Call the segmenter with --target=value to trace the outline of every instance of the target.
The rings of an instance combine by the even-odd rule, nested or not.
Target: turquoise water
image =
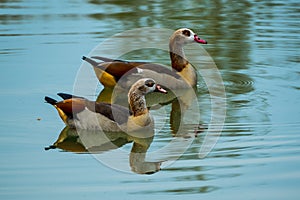
[[[204,1],[152,1],[145,3],[126,3],[122,1],[1,1],[0,28],[0,61],[1,65],[0,82],[1,87],[0,140],[0,199],[132,199],[141,198],[148,199],[159,198],[172,199],[176,198],[205,199],[298,199],[300,182],[300,138],[299,134],[300,122],[300,110],[298,105],[300,97],[300,66],[299,41],[300,37],[298,1],[244,1],[240,2]],[[168,28],[174,30],[181,27],[189,27],[210,43],[204,47],[214,60],[221,74],[225,85],[227,108],[226,119],[222,134],[213,150],[203,159],[198,159],[198,152],[206,132],[201,132],[184,154],[176,162],[163,166],[161,171],[151,175],[122,172],[109,168],[87,153],[75,153],[64,146],[46,151],[43,149],[56,141],[64,126],[52,107],[45,104],[43,99],[45,95],[55,96],[57,92],[73,93],[73,86],[82,62],[81,57],[88,54],[95,46],[114,34],[140,27]],[[206,127],[210,118],[210,95],[201,81],[198,91],[202,122]],[[128,54],[126,58],[136,60],[145,60],[167,64],[170,59],[159,51],[143,51],[138,54]],[[156,132],[150,147],[153,151],[168,144],[173,137],[169,127]],[[154,115],[157,120],[167,118],[168,114],[154,111]],[[128,167],[128,158],[114,161]],[[126,143],[122,148],[130,151],[132,143]],[[100,155],[109,160],[109,150]],[[82,147],[75,146],[75,152]]]

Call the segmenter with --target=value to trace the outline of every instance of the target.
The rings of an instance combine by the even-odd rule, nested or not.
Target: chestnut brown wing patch
[[[146,69],[161,73],[167,74],[176,78],[180,78],[180,77],[177,73],[170,69],[161,65],[153,63],[143,62],[133,62],[122,60],[115,60],[107,58],[94,56],[96,57],[92,57],[98,59],[106,61],[102,63],[98,63],[94,62],[93,66],[102,70],[110,74],[116,78],[116,80],[118,80],[125,74],[129,75],[129,74],[138,72],[137,67],[141,69]],[[90,63],[92,60],[90,59],[85,57],[86,62],[87,61],[91,60]]]
[[[62,110],[67,116],[72,116],[72,115],[80,112],[85,109],[85,103],[83,99],[71,98],[73,99],[69,99],[62,101],[56,103],[56,106]]]

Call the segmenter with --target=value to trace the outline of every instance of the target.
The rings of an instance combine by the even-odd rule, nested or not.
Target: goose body
[[[127,88],[138,79],[147,77],[155,79],[157,83],[171,89],[179,89],[196,86],[197,80],[197,76],[194,67],[186,60],[183,48],[186,44],[197,42],[196,43],[208,44],[205,40],[200,39],[191,29],[183,28],[174,32],[170,38],[169,47],[172,69],[158,64],[143,62],[132,62],[120,60],[115,60],[108,58],[97,56],[92,56],[93,59],[84,56],[83,59],[92,65],[99,81],[106,87],[114,87],[117,83],[122,87]],[[102,60],[104,62],[98,62],[92,59]]]
[[[168,93],[151,79],[146,77],[145,79],[141,79],[134,83],[128,93],[128,101],[131,109],[130,110],[125,107],[115,104],[91,101],[84,98],[61,93],[57,94],[65,100],[61,101],[56,101],[56,100],[46,96],[45,101],[55,107],[65,124],[73,128],[88,130],[99,130],[115,132],[123,131],[128,132],[139,130],[148,127],[152,128],[153,120],[146,105],[145,94],[157,91],[163,93]]]

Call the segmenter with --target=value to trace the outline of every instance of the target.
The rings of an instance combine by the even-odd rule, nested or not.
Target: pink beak
[[[166,94],[168,93],[166,90],[159,85],[157,84],[156,86],[156,90],[154,91],[160,92]]]
[[[207,41],[200,38],[196,35],[194,35],[194,41],[198,42],[196,43],[207,44]]]

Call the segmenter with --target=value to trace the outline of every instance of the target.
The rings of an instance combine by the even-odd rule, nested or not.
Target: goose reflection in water
[[[82,153],[99,154],[118,149],[129,143],[133,143],[131,150],[129,154],[129,164],[132,172],[139,174],[152,174],[158,172],[162,163],[161,161],[153,162],[149,162],[145,160],[147,152],[153,140],[154,133],[147,133],[148,137],[144,137],[145,133],[139,133],[144,135],[143,137],[139,137],[137,132],[132,135],[127,134],[123,132],[107,132],[97,131],[77,130],[73,128],[66,126],[61,132],[58,137],[54,144],[44,148],[47,150],[54,149],[58,148],[64,151],[72,152],[77,153]]]

